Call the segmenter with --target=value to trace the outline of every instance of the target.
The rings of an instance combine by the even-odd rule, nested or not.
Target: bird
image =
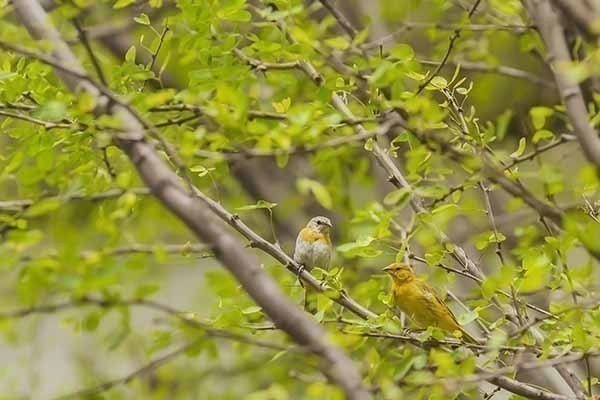
[[[408,316],[408,317],[417,327],[422,329],[431,326],[437,327],[454,335],[458,330],[465,340],[471,343],[478,344],[479,342],[461,327],[450,309],[436,292],[435,289],[426,282],[416,276],[411,266],[404,263],[393,263],[382,269],[392,278],[392,289],[393,299],[397,307]]]
[[[293,258],[300,266],[298,273],[298,279],[304,269],[309,271],[316,267],[326,269],[329,267],[332,251],[332,244],[330,236],[330,231],[332,224],[329,218],[322,216],[316,216],[311,219],[304,228],[300,230],[296,240],[295,249]],[[305,310],[309,310],[308,290],[305,287],[304,296],[304,306]]]

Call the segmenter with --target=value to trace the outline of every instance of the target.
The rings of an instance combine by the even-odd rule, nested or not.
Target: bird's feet
[[[300,265],[297,272],[297,279],[300,285],[300,286],[304,288],[304,284],[301,278],[302,273],[306,268],[304,264],[300,264]]]

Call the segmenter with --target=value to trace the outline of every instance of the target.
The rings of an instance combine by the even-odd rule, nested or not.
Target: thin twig
[[[437,76],[444,66],[448,60],[451,53],[454,47],[456,40],[459,38],[461,31],[460,29],[456,29],[452,35],[450,36],[448,46],[444,55],[438,66],[437,66],[432,74],[421,84],[420,84],[416,93],[417,95],[421,93],[430,82]],[[472,7],[470,9],[468,13],[468,18],[470,18],[474,13],[482,0],[476,0]]]
[[[78,33],[78,36],[80,41],[86,50],[100,81],[104,86],[108,86],[108,84],[100,64],[92,49],[85,30],[82,27],[77,18],[73,18],[72,22]]]

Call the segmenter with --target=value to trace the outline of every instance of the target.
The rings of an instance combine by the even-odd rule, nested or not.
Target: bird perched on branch
[[[434,326],[453,334],[458,331],[465,340],[472,343],[480,343],[475,339],[460,326],[452,312],[433,288],[426,282],[417,277],[410,265],[402,263],[394,263],[382,269],[392,278],[392,290],[394,302],[401,311],[405,313],[412,322],[419,328],[426,328],[430,326]]]
[[[329,234],[332,224],[328,217],[318,216],[311,219],[303,229],[299,233],[297,237],[294,254],[294,260],[302,266],[298,274],[299,277],[303,269],[311,270],[316,267],[326,269],[329,267],[332,251],[332,243]],[[305,287],[304,302],[304,307],[308,310],[309,304],[308,291]]]

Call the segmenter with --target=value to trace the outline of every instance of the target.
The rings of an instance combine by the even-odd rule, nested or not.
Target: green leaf
[[[521,156],[524,152],[526,148],[526,139],[527,138],[524,137],[520,138],[518,148],[512,153],[510,155],[511,158],[517,158]]]
[[[35,203],[26,209],[23,215],[27,218],[31,218],[40,216],[51,212],[57,209],[62,205],[62,201],[56,198],[48,198]]]
[[[17,74],[13,72],[10,72],[0,71],[0,81],[5,80],[7,80],[13,77],[17,76]]]
[[[124,8],[131,4],[135,2],[135,0],[117,0],[113,7],[115,9],[119,9]]]
[[[429,89],[443,89],[447,87],[448,85],[448,83],[446,79],[440,76],[435,76],[431,81],[429,85],[430,85],[434,87]]]
[[[548,117],[554,115],[554,110],[551,108],[539,106],[540,107],[534,107],[530,109],[530,113],[531,119],[535,129],[539,130],[543,128]]]
[[[501,114],[497,119],[495,134],[498,140],[503,140],[506,135],[507,130],[513,115],[513,113],[511,110],[507,110]]]
[[[290,97],[285,98],[279,102],[273,102],[272,105],[275,110],[279,113],[284,113],[288,111],[290,107],[291,103],[291,101]]]
[[[522,260],[522,269],[524,273],[519,287],[520,291],[526,291],[524,292],[534,291],[543,288],[549,279],[552,268],[552,264],[550,259],[545,252],[539,249],[530,249]]]
[[[337,246],[337,251],[344,254],[344,256],[351,258],[354,257],[376,257],[380,255],[381,251],[373,248],[372,244],[376,239],[370,236],[362,236],[354,242],[347,243]]]
[[[251,306],[246,308],[242,310],[242,314],[246,315],[253,314],[260,312],[261,312],[262,308],[259,306],[258,306],[254,305],[256,306]]]
[[[537,143],[543,140],[550,140],[554,138],[554,134],[550,131],[545,129],[541,129],[543,130],[538,130],[534,135],[532,139],[532,143]]]
[[[18,151],[14,153],[9,162],[4,169],[3,173],[8,174],[9,174],[17,170],[22,164],[25,158],[25,154],[21,151]]]
[[[328,45],[330,47],[334,49],[341,50],[346,50],[349,46],[350,44],[348,40],[344,37],[339,36],[341,37],[329,38],[324,40],[324,43]]]
[[[215,170],[215,168],[214,167],[210,167],[208,168],[201,165],[197,165],[190,168],[191,173],[192,172],[195,172],[200,177],[206,176],[209,173]]]
[[[149,296],[159,291],[160,287],[159,285],[153,284],[142,284],[136,288],[134,295],[134,298],[139,299],[141,299]]]
[[[242,22],[251,21],[252,16],[249,12],[243,9],[243,4],[241,5],[236,4],[229,7],[222,8],[217,11],[217,18],[230,21]]]
[[[308,194],[306,193],[311,192],[315,198],[324,208],[328,209],[332,209],[332,200],[331,196],[325,186],[320,183],[320,182],[306,178],[300,178],[297,182],[297,186],[299,191],[303,194]]]
[[[134,21],[140,24],[145,25],[150,25],[150,20],[147,14],[143,13],[138,16],[139,17],[134,17]]]
[[[136,54],[136,48],[133,44],[128,50],[125,55],[125,60],[129,62],[135,62]]]
[[[384,198],[383,203],[388,206],[395,206],[402,207],[407,204],[411,196],[411,192],[410,188],[405,187],[398,189],[387,194]]]
[[[82,328],[84,331],[91,332],[95,331],[99,324],[101,316],[101,313],[98,311],[94,311],[90,313],[84,318],[84,319],[82,323]]]
[[[402,43],[394,46],[390,49],[390,54],[395,58],[403,62],[409,61],[413,59],[415,54],[411,46],[407,44]]]

